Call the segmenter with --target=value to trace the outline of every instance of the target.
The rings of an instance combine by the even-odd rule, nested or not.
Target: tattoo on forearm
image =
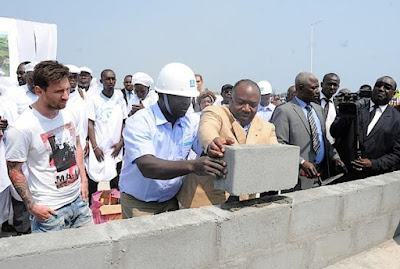
[[[28,210],[31,211],[33,207],[35,204],[34,200],[29,190],[28,183],[26,178],[21,169],[17,169],[16,164],[12,164],[8,163],[9,176],[18,194],[20,195],[24,202]]]

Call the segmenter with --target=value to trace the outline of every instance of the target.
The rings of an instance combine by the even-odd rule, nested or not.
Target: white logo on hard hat
[[[190,80],[190,87],[195,87],[195,80]]]

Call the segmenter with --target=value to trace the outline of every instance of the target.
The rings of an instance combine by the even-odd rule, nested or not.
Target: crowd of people
[[[186,208],[192,208],[254,198],[275,193],[248,194],[238,197],[214,188],[214,178],[225,178],[229,170],[224,158],[225,145],[248,144],[286,144],[300,146],[298,183],[292,189],[280,191],[288,192],[359,179],[396,170],[400,162],[400,115],[397,109],[389,105],[398,86],[390,76],[379,77],[374,86],[363,85],[357,94],[340,88],[340,77],[334,73],[325,74],[321,82],[311,72],[301,72],[294,79],[295,84],[288,88],[285,101],[274,96],[271,84],[266,79],[257,83],[248,79],[241,79],[233,85],[225,84],[221,88],[219,101],[215,92],[203,89],[203,77],[182,63],[171,63],[162,68],[156,82],[148,74],[141,72],[125,76],[122,90],[115,89],[116,75],[112,69],[102,70],[98,84],[89,68],[62,64],[56,61],[43,61],[39,63],[22,62],[17,69],[19,88],[0,79],[0,222],[2,230],[13,229],[19,234],[75,228],[93,224],[90,200],[100,184],[106,182],[110,188],[119,190],[123,218],[138,217]]]

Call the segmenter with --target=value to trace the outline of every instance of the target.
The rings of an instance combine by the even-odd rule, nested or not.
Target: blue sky
[[[378,77],[388,74],[400,82],[399,72],[397,63],[400,58],[400,34],[399,25],[400,1],[340,1],[250,0],[246,1],[232,0],[214,0],[192,1],[188,0],[106,1],[38,1],[7,1],[0,10],[0,16],[56,24],[58,28],[58,59],[61,63],[90,66],[96,78],[104,68],[115,69],[120,87],[125,75],[140,71],[148,73],[156,80],[159,71],[165,64],[176,61],[184,63],[203,76],[206,87],[219,93],[222,84],[229,83],[233,84],[240,79],[249,78],[255,81],[264,80],[270,81],[275,92],[285,92],[300,71],[310,71],[310,24],[322,20],[314,29],[314,56],[313,71],[321,80],[324,74],[335,71],[341,78],[341,88],[345,87],[355,91],[364,83],[373,84]]]

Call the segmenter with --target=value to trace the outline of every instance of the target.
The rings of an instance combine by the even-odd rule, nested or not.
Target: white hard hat
[[[171,63],[163,67],[159,74],[155,88],[156,92],[162,93],[179,96],[188,97],[196,97],[199,95],[199,91],[197,90],[195,76],[192,70],[187,66],[181,63]]]
[[[92,70],[90,68],[86,67],[81,67],[80,70],[80,74],[82,72],[86,72],[90,74],[91,76],[92,74]]]
[[[154,80],[147,74],[142,72],[138,72],[133,75],[132,76],[132,83],[133,85],[138,84],[145,85],[143,86],[150,87],[150,85],[154,83]]]
[[[272,94],[272,87],[270,83],[267,81],[264,80],[260,81],[256,84],[259,86],[261,93],[261,95]]]
[[[25,65],[25,72],[33,72],[34,70],[35,65],[36,67],[37,62],[32,62]]]
[[[81,71],[79,70],[81,69],[74,65],[65,65],[69,70],[70,73],[75,74],[80,74]]]

